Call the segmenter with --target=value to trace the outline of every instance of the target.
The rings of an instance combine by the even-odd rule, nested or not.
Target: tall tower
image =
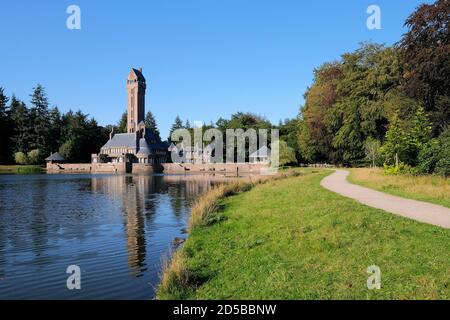
[[[128,107],[127,112],[127,133],[134,133],[138,130],[138,126],[141,122],[145,121],[145,103],[146,81],[142,73],[142,68],[138,69],[132,68],[128,77],[127,82]]]

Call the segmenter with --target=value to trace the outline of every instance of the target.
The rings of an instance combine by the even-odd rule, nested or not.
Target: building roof
[[[141,138],[139,142],[139,153],[138,151],[137,156],[141,155],[142,156],[147,156],[151,154],[151,152],[147,142],[145,138]]]
[[[62,156],[57,152],[55,152],[45,159],[45,161],[65,161],[65,158]]]
[[[268,146],[263,146],[258,150],[250,155],[249,157],[255,158],[260,157],[269,157],[271,152],[269,148],[266,147]]]
[[[123,133],[119,134],[115,134],[101,149],[108,148],[125,147],[130,148],[136,148],[137,146],[137,142],[136,133]]]
[[[139,81],[144,81],[144,82],[146,81],[145,78],[142,73],[141,70],[133,68],[132,67],[132,72],[135,74]]]

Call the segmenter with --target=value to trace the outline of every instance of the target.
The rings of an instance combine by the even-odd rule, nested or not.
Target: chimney
[[[114,127],[112,127],[112,129],[110,133],[110,140],[113,138],[114,134]]]

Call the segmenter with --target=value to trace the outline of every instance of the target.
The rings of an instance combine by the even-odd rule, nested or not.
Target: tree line
[[[223,133],[223,155],[226,156],[226,129],[242,129],[245,131],[251,129],[259,130],[260,129],[266,129],[269,133],[271,129],[279,129],[279,135],[280,139],[279,144],[279,163],[281,166],[292,165],[297,165],[299,156],[297,138],[298,129],[296,120],[286,119],[284,122],[280,121],[279,125],[274,125],[263,116],[248,112],[238,112],[231,115],[232,116],[228,119],[221,117],[214,123],[204,124],[202,126],[202,131],[203,133],[209,129],[217,129]],[[171,141],[170,137],[175,130],[182,129],[186,129],[190,131],[191,137],[191,144],[194,144],[194,129],[190,124],[189,120],[184,121],[177,115],[171,127],[168,139],[168,141]],[[249,157],[248,142],[247,140],[246,153],[247,159]],[[270,145],[270,133],[268,136],[268,142]]]
[[[220,118],[214,123],[204,125],[203,129],[216,128],[223,131],[227,129],[263,129],[278,128],[280,132],[280,165],[304,163],[327,163],[356,166],[363,165],[379,166],[384,165],[388,171],[450,175],[450,33],[448,28],[450,16],[450,0],[439,0],[434,3],[421,5],[404,23],[408,30],[394,46],[388,47],[380,44],[364,43],[356,51],[343,54],[339,60],[326,63],[314,70],[314,81],[304,94],[305,102],[296,118],[283,120],[276,126],[260,115],[242,112],[235,113],[228,119]],[[100,127],[96,121],[80,111],[61,114],[57,107],[50,108],[46,93],[40,84],[33,89],[30,106],[13,96],[9,99],[0,87],[0,163],[40,163],[50,152],[58,151],[70,161],[89,161],[91,153],[96,153],[107,140],[111,130],[120,133],[127,131],[127,115],[125,111],[117,124]],[[147,112],[145,119],[146,124],[160,139],[160,135],[153,113]],[[187,119],[184,123],[178,115],[169,132],[184,128],[194,130]]]
[[[325,162],[348,165],[384,165],[389,169],[395,171],[403,170],[415,173],[435,173],[450,175],[450,51],[449,34],[450,0],[438,0],[433,4],[420,6],[405,22],[407,31],[396,45],[390,47],[365,42],[357,51],[343,54],[340,60],[326,63],[314,70],[314,81],[305,94],[305,105],[301,108],[298,122],[299,130],[298,145],[302,158],[310,162]]]
[[[74,112],[61,113],[57,106],[51,108],[43,85],[38,84],[33,90],[29,107],[14,95],[10,99],[5,95],[4,88],[0,88],[0,163],[39,164],[53,152],[59,151],[66,159],[75,161],[88,162],[92,153],[96,153],[108,137],[109,132],[107,128],[99,126],[95,119],[91,118],[80,111]]]

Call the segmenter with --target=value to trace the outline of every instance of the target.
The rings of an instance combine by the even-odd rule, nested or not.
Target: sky
[[[101,0],[43,1],[16,0],[3,2],[0,9],[0,87],[4,87],[8,95],[14,94],[28,104],[33,87],[39,82],[45,87],[52,106],[57,106],[63,111],[79,109],[93,117],[102,125],[117,123],[121,115],[126,109],[126,79],[131,67],[142,68],[147,81],[146,109],[153,111],[163,137],[167,136],[176,114],[184,120],[210,122],[222,117],[229,118],[235,111],[252,112],[266,117],[275,124],[281,119],[295,117],[304,101],[303,95],[312,82],[314,69],[325,62],[339,59],[341,54],[357,49],[360,42],[369,41],[391,45],[398,41],[405,31],[404,20],[421,4],[433,1],[405,0],[317,0],[313,1],[297,0],[161,0],[107,1]],[[366,25],[368,7],[374,4],[381,8],[381,30],[369,30]],[[65,24],[69,16],[66,12],[69,5],[78,5],[81,11],[81,30],[69,30]]]

